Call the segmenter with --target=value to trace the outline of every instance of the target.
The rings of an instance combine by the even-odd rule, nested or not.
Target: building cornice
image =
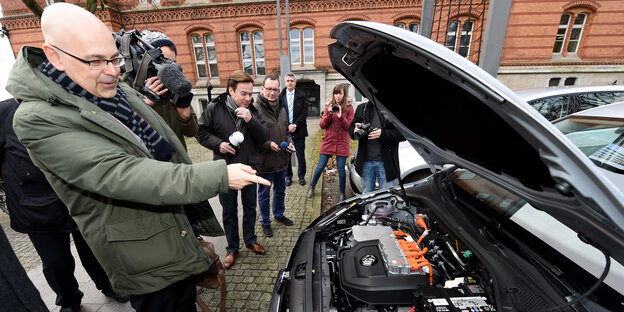
[[[501,67],[522,66],[526,67],[527,66],[552,66],[556,67],[571,66],[588,66],[611,65],[624,65],[624,61],[588,61],[584,62],[542,62],[513,63],[501,63],[500,65]]]
[[[275,15],[277,11],[274,1],[265,1],[261,2],[221,3],[193,5],[144,9],[145,8],[119,11],[109,7],[96,13],[104,22],[110,22],[122,25],[127,21],[131,24],[144,24],[213,19],[236,18],[248,16],[258,16]],[[299,14],[342,11],[346,12],[357,10],[378,10],[378,9],[419,7],[422,0],[390,0],[386,1],[368,0],[353,0],[349,1],[339,0],[294,0],[289,3],[290,14]],[[15,16],[7,16],[1,19],[2,23],[10,30],[30,29],[39,27],[39,20],[31,14]],[[353,18],[358,19],[370,20],[370,18],[355,14]]]

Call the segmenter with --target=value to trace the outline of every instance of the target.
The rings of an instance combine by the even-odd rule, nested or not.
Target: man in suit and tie
[[[284,78],[285,86],[280,95],[285,104],[284,109],[286,110],[289,122],[288,130],[292,137],[296,152],[298,163],[298,175],[300,185],[305,185],[306,164],[305,157],[305,139],[308,135],[307,124],[308,106],[309,106],[306,94],[302,91],[296,88],[296,79],[294,73],[287,73]],[[286,178],[286,185],[291,186],[293,174],[292,167],[292,161],[290,161],[287,169]]]

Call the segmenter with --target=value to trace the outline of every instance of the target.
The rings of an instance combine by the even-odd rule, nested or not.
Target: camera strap
[[[124,56],[125,60],[124,69],[125,69],[125,73],[129,73],[133,71],[132,52],[131,54],[130,45],[132,37],[132,33],[127,32],[125,33],[124,33],[121,40],[120,53]]]
[[[143,55],[141,62],[138,69],[137,70],[135,78],[133,84],[136,90],[142,90],[145,81],[147,77],[147,71],[148,67],[152,60],[152,58],[150,54],[146,52]]]

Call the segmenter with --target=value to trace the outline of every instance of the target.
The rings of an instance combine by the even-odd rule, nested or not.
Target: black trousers
[[[138,312],[150,312],[154,311],[165,312],[196,312],[195,300],[196,296],[196,289],[195,287],[198,280],[197,276],[193,275],[155,292],[141,295],[131,295],[130,298],[131,306]]]
[[[29,311],[48,311],[48,310],[41,297],[39,292],[27,275],[8,240],[4,231],[0,225],[0,312]]]
[[[94,283],[99,290],[108,290],[112,288],[107,276],[104,270],[94,255],[82,236],[77,230],[71,233],[62,233],[30,234],[28,235],[42,261],[43,271],[45,277],[49,285],[56,294],[56,305],[63,307],[72,307],[80,304],[83,294],[79,289],[77,280],[74,275],[75,263],[70,247],[70,234],[72,235],[79,256],[83,266]]]
[[[222,209],[223,224],[228,244],[226,248],[227,252],[238,252],[240,245],[238,210],[238,191],[231,190],[227,193],[223,194],[219,194],[219,199]],[[256,206],[257,200],[257,184],[251,184],[240,190],[243,209],[242,227],[243,233],[243,237],[245,244],[251,244],[256,243],[257,239],[255,232],[255,226],[257,214]]]
[[[305,148],[305,137],[303,138],[293,138],[293,144],[296,150],[296,155],[298,162],[298,176],[300,180],[305,178],[306,171]],[[289,162],[286,174],[286,177],[292,179],[293,175],[292,164],[292,158],[293,157],[289,158]]]

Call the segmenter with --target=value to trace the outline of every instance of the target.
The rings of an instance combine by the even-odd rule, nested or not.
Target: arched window
[[[291,64],[296,65],[310,64],[314,64],[314,29],[310,27],[303,28],[294,28],[290,30],[290,46]]]
[[[264,53],[263,32],[260,30],[244,30],[239,33],[240,44],[241,48],[241,54],[243,70],[250,75],[254,76],[262,76],[266,75]]]
[[[445,45],[448,48],[456,52],[464,57],[468,57],[470,55],[470,51],[474,26],[474,22],[471,20],[455,20],[450,22],[447,31],[447,35]],[[461,24],[461,34],[460,32],[459,43],[458,40],[458,29]]]
[[[571,13],[564,13],[561,17],[553,49],[553,54],[565,54],[562,52],[573,53],[577,53],[580,45],[584,28],[588,17],[586,13],[581,13],[577,14]]]
[[[218,71],[214,37],[212,33],[193,33],[191,36],[191,40],[193,47],[193,52],[196,70],[198,79],[205,79],[218,78]]]

